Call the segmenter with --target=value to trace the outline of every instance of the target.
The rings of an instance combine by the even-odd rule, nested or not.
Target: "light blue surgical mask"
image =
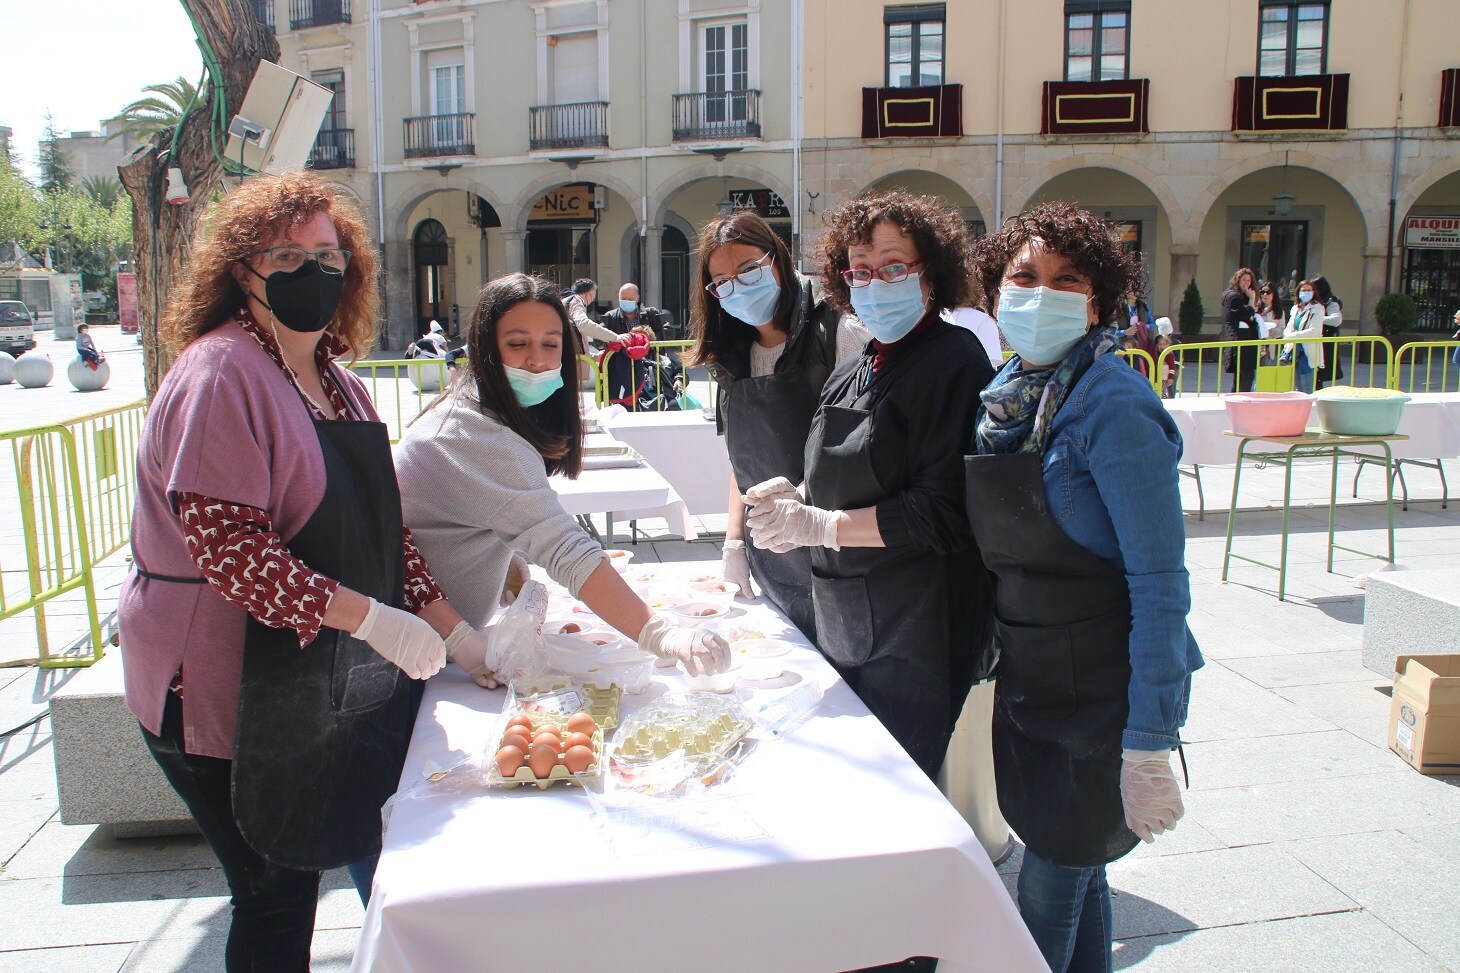
[[[527,370],[504,365],[509,384],[520,405],[529,408],[542,403],[559,389],[563,387],[561,369],[557,369],[536,373]]]
[[[1312,291],[1307,289],[1299,291],[1298,296],[1300,301],[1306,303],[1311,301],[1314,295]]]
[[[638,302],[627,300],[619,300],[619,307],[622,312],[626,314],[631,314],[636,312],[638,308]]]
[[[1088,297],[1079,293],[1043,287],[1028,288],[1005,284],[1000,290],[997,324],[1007,343],[1026,365],[1043,366],[1062,361],[1089,328]]]
[[[875,339],[885,344],[897,341],[908,334],[925,314],[926,300],[921,290],[919,273],[913,272],[902,280],[891,283],[875,278],[866,286],[849,288],[850,301],[857,317]]]
[[[726,297],[718,299],[724,312],[747,324],[761,325],[771,321],[781,294],[781,288],[774,275],[767,270],[763,270],[755,284],[746,284],[737,280],[731,293]]]

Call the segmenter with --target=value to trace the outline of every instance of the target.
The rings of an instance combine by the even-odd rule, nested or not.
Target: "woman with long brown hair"
[[[694,291],[690,325],[697,342],[685,363],[706,366],[717,385],[716,427],[725,437],[732,468],[722,566],[725,579],[738,585],[743,597],[753,597],[751,578],[814,644],[818,637],[811,597],[811,557],[805,549],[776,553],[746,541],[744,490],[778,476],[799,484],[803,478],[805,444],[822,387],[837,362],[859,355],[870,337],[864,328],[824,302],[809,279],[796,272],[788,246],[767,222],[752,211],[741,211],[709,223],[700,234],[698,247],[699,285]]]
[[[379,810],[398,785],[421,683],[452,657],[473,674],[483,674],[487,637],[462,621],[435,583],[402,520],[388,437],[361,383],[335,360],[360,357],[374,341],[378,307],[375,257],[360,213],[315,175],[253,178],[223,200],[211,229],[196,245],[159,333],[180,354],[152,402],[137,458],[138,488],[132,538],[134,565],[121,594],[119,612],[128,706],[141,723],[144,739],[222,864],[232,895],[232,922],[225,954],[228,970],[306,971],[321,870],[349,864],[363,899],[381,840]]]
[[[395,453],[405,519],[438,571],[441,585],[473,625],[485,626],[497,607],[516,551],[540,566],[604,620],[654,655],[683,664],[690,673],[722,671],[729,663],[728,646],[713,632],[678,627],[666,616],[654,615],[611,565],[599,544],[563,509],[547,477],[555,473],[575,478],[582,469],[583,435],[575,382],[572,324],[554,285],[543,278],[516,273],[491,280],[481,291],[466,334],[471,369],[409,426]],[[497,656],[488,655],[489,668],[496,670]]]
[[[1221,298],[1223,311],[1222,337],[1224,341],[1255,340],[1261,337],[1255,306],[1257,300],[1256,277],[1250,268],[1240,268],[1232,276]],[[1224,371],[1233,375],[1232,392],[1248,392],[1254,388],[1258,359],[1257,346],[1223,349]]]

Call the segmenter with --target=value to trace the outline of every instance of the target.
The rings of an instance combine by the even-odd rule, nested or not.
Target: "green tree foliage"
[[[160,132],[174,128],[182,114],[199,95],[196,86],[180,75],[174,82],[149,85],[142,89],[149,94],[124,106],[116,116],[107,122],[123,122],[122,127],[108,136],[109,140],[129,132],[138,143],[150,142]]]
[[[1182,335],[1192,335],[1199,334],[1203,325],[1205,310],[1197,284],[1194,278],[1188,282],[1178,309],[1179,328]]]
[[[1391,292],[1383,296],[1375,305],[1375,316],[1383,333],[1387,335],[1395,335],[1413,330],[1417,321],[1417,307],[1415,302],[1409,295]]]
[[[59,134],[56,130],[52,116],[47,111],[45,126],[39,146],[38,162],[41,174],[41,188],[48,193],[67,190],[71,185],[74,176],[69,155],[59,145]]]
[[[88,177],[82,181],[80,188],[91,200],[104,209],[110,210],[123,195],[122,185],[114,176],[96,175]]]
[[[13,241],[43,264],[48,253],[56,270],[83,273],[85,289],[101,289],[105,281],[111,277],[114,263],[130,254],[132,231],[131,201],[114,183],[108,201],[106,188],[98,186],[99,196],[79,187],[47,191],[30,183],[8,158],[0,157],[0,242]]]

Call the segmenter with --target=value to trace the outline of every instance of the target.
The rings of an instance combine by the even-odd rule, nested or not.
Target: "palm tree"
[[[195,85],[181,75],[173,82],[149,85],[142,89],[150,95],[128,103],[110,122],[123,121],[122,127],[108,136],[108,140],[130,133],[138,143],[149,143],[158,133],[175,127],[182,115],[197,98],[198,91]]]
[[[103,175],[93,175],[84,179],[81,184],[81,188],[97,205],[106,210],[110,210],[122,194],[122,187],[119,181],[114,177]]]

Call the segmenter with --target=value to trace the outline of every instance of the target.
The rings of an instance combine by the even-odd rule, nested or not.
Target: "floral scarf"
[[[1096,358],[1119,348],[1118,333],[1113,326],[1092,328],[1060,364],[1025,370],[1017,354],[1010,358],[980,395],[982,404],[975,428],[975,449],[978,454],[1043,453],[1052,419],[1064,402],[1074,382],[1086,371]]]

